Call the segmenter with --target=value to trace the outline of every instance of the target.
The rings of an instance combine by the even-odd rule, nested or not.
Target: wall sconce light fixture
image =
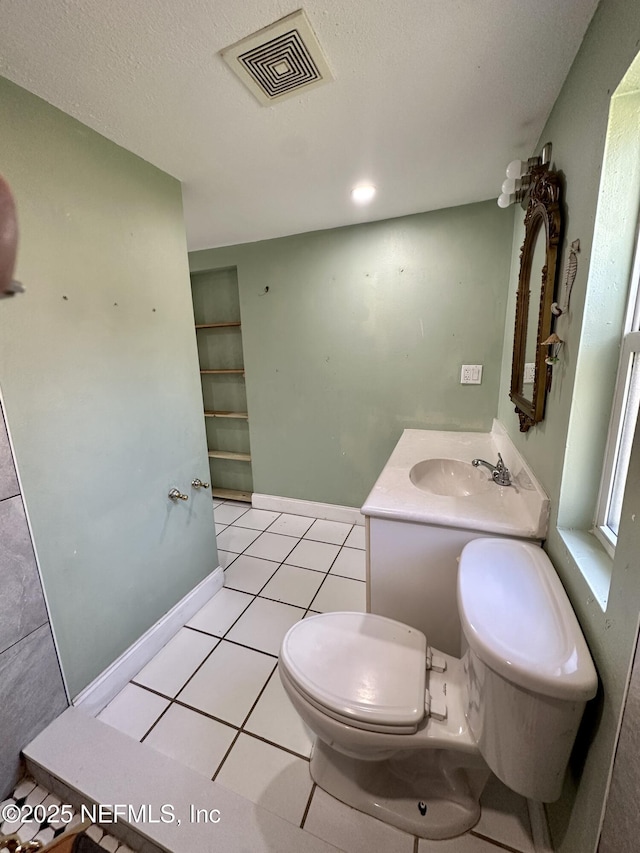
[[[499,207],[506,208],[515,203],[520,203],[526,199],[532,179],[533,170],[540,166],[549,164],[551,160],[552,143],[547,143],[543,148],[539,157],[532,157],[526,161],[514,160],[509,163],[506,170],[506,179],[502,185],[502,191],[497,201]]]

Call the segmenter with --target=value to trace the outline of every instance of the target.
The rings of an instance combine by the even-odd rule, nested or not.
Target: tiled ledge
[[[276,853],[337,853],[337,848],[309,834],[215,782],[209,782],[199,774],[76,709],[69,708],[23,750],[30,773],[63,801],[73,804],[132,805],[136,810],[143,806],[158,820],[162,806],[171,805],[180,823],[134,823],[124,820],[104,825],[105,829],[134,849],[147,853],[158,850],[179,853],[188,850],[210,853],[223,850],[227,853]],[[219,823],[190,821],[192,810],[219,810]]]

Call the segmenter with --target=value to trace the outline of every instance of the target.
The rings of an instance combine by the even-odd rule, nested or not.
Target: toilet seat
[[[281,649],[280,664],[295,687],[313,707],[330,717],[349,726],[375,732],[401,734],[414,734],[425,715],[425,699],[427,652],[426,636],[416,629],[378,615],[349,612],[318,614],[296,623],[286,635]]]

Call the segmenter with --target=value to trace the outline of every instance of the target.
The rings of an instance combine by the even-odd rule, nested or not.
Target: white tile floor
[[[364,527],[260,510],[229,501],[214,505],[220,562],[225,568],[225,585],[99,715],[100,719],[337,847],[347,853],[494,853],[500,850],[534,853],[525,800],[492,779],[483,796],[483,815],[473,832],[448,842],[419,840],[342,804],[314,785],[307,769],[313,740],[284,693],[276,668],[279,645],[289,627],[310,613],[337,610],[365,610],[365,548]]]

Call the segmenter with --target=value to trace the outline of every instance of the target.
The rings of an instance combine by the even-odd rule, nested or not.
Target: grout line
[[[223,639],[219,635],[213,634],[202,629],[194,627],[187,625],[182,626],[188,630],[208,636],[219,640]]]
[[[325,583],[328,576],[328,572],[327,574],[321,583],[319,587],[311,601],[307,610],[312,609],[312,606]]]
[[[235,724],[221,718],[215,716],[203,710],[176,698],[171,703],[177,705],[187,710],[193,711],[193,712],[232,729],[239,731],[239,727]]]
[[[312,609],[315,600],[319,594],[326,581],[333,566],[340,552],[340,549],[331,563],[326,573],[325,577],[321,583],[319,587],[311,601],[307,609]]]
[[[296,752],[296,751],[268,739],[249,730],[243,728],[242,733],[266,744],[277,748],[293,756],[309,763],[310,761],[310,757]]]
[[[273,573],[265,583],[260,589],[259,592],[255,595],[259,595],[279,570],[282,567],[283,563],[281,562],[277,564],[277,568],[275,569]],[[261,558],[257,558],[255,559],[259,559]]]
[[[242,731],[248,720],[266,689],[267,685],[271,679],[277,668],[277,659],[274,667],[263,685],[245,717],[239,728]]]
[[[172,705],[176,705],[190,711],[240,732],[240,727],[237,725],[221,718],[215,716],[205,711],[176,698],[169,697],[164,694],[140,684],[135,685],[157,696],[168,700],[169,704],[141,739],[141,743],[145,739],[160,720],[169,710]]]
[[[297,543],[289,549],[281,560],[273,560],[268,557],[256,557],[256,555],[247,555],[249,556],[253,556],[259,559],[264,559],[269,560],[273,562],[277,562],[281,563],[285,561],[295,548],[299,544]],[[257,538],[254,542],[257,542],[263,534],[269,531],[263,531]],[[293,539],[297,537],[287,537],[290,539]],[[278,534],[269,534],[272,535],[280,535]],[[298,538],[298,543],[300,540]]]
[[[256,559],[262,559],[271,562],[279,562],[279,567],[285,563],[288,565],[296,565],[286,562],[297,545],[304,540],[310,542],[317,542],[320,544],[336,545],[338,543],[333,543],[321,542],[317,540],[304,539],[304,535],[301,537],[297,537],[289,536],[290,539],[297,539],[297,543],[290,549],[281,561],[273,560],[267,557],[257,557],[253,555],[246,554]],[[236,554],[233,562],[240,556],[245,554],[248,549],[259,540],[260,536],[264,533],[269,532],[268,527],[267,530],[260,531],[258,536],[240,552]],[[323,572],[327,574],[330,570],[338,556],[340,549],[345,545],[337,545],[338,551],[332,562],[327,570],[319,569],[309,569],[313,571]],[[235,553],[223,548],[221,549],[229,553]],[[298,566],[294,566],[298,568],[308,568],[310,567]],[[285,534],[272,534],[275,535],[287,535]],[[234,522],[232,524],[227,526],[234,526]],[[241,528],[245,530],[250,528]],[[355,549],[359,551],[363,549]],[[352,525],[353,528],[356,525]]]
[[[308,762],[310,761],[309,757],[301,754],[291,749],[248,730],[244,728],[271,680],[277,671],[277,664],[272,671],[261,689],[242,723],[239,727],[227,720],[220,718],[178,699],[169,697],[157,691],[135,682],[136,686],[169,701],[167,706],[139,741],[142,743],[173,705],[184,708],[236,731],[233,741],[226,752],[212,779],[214,781],[238,739],[240,734],[244,734],[302,760]]]
[[[273,531],[269,528],[262,532],[269,532],[275,535],[284,536],[301,541],[303,537],[295,535],[291,533],[287,533],[279,531]]]
[[[169,702],[167,707],[147,731],[141,740],[143,741],[159,721],[168,711],[171,705],[176,705],[192,711],[212,720],[244,733],[254,738],[308,762],[310,758],[306,756],[267,738],[245,729],[246,724],[271,680],[275,675],[277,668],[277,662],[268,678],[258,694],[243,722],[239,727],[235,724],[211,714],[187,703],[177,697],[172,697],[146,685],[140,683],[132,679],[131,683],[140,688]],[[241,646],[271,657],[275,657],[259,650],[245,646]],[[242,644],[233,643],[237,646]]]
[[[278,654],[276,654],[262,650],[234,640],[225,638],[225,642],[238,646],[245,649],[250,650],[262,655],[275,659],[277,663]]]
[[[279,535],[288,536],[292,538],[296,538],[301,539],[304,534],[309,530],[313,523],[313,519],[306,529],[303,534],[297,535],[280,531],[272,531],[271,529],[276,522],[281,519],[283,515],[294,516],[297,518],[304,518],[306,519],[311,517],[306,516],[302,516],[296,515],[292,513],[280,513],[279,518],[274,520],[266,529],[269,532],[273,532]]]
[[[135,681],[135,678],[128,682],[136,686],[161,698],[169,700],[170,702],[174,702],[174,698],[157,690],[139,682]]]
[[[328,573],[326,574],[330,574],[331,577],[336,577],[354,581],[362,583],[366,583],[366,579],[363,580],[358,578],[354,578],[350,576],[346,575],[339,574],[336,572],[330,572],[332,573]]]
[[[277,669],[277,665],[272,671],[264,686],[261,689],[246,718],[240,726],[218,717],[178,699],[173,699],[156,691],[138,684],[138,686],[157,696],[169,700],[169,704],[143,737],[143,741],[172,705],[176,705],[232,729],[245,734],[303,760],[309,762],[310,758],[278,743],[244,728],[263,693]]]
[[[227,639],[225,636],[224,642],[252,651],[270,658],[274,658],[277,662],[278,654],[274,654],[243,643],[231,639]],[[212,651],[209,656],[211,655],[220,644],[217,644],[215,648]],[[180,693],[187,685],[187,681],[179,692]],[[189,680],[191,680],[191,676],[190,678]],[[213,635],[208,635],[211,636]],[[194,674],[195,676],[195,671]]]
[[[297,545],[292,546],[281,561],[267,557],[261,557],[254,554],[246,554],[246,551],[256,543],[257,543],[263,534],[269,531],[257,531],[253,530],[253,532],[257,532],[258,534],[242,551],[237,554],[237,556],[245,555],[257,559],[262,559],[271,562],[284,562]],[[236,553],[224,548],[220,548],[228,553]],[[237,528],[235,529],[250,530],[250,528]],[[298,537],[287,537],[291,539]],[[271,534],[275,536],[280,534]],[[228,526],[234,526],[233,524]]]
[[[254,602],[257,596],[252,595],[252,599],[233,622],[225,632],[222,636],[221,640],[222,639],[226,638],[227,635],[241,618],[242,618],[249,608]]]
[[[353,530],[350,530],[342,543],[328,541],[321,539],[313,539],[307,536],[308,532],[312,529],[313,524],[300,536],[296,536],[292,534],[276,532],[271,531],[271,525],[264,529],[256,528],[251,528],[245,527],[239,523],[242,517],[227,525],[239,527],[246,529],[259,530],[260,534],[265,533],[272,533],[272,535],[279,535],[297,539],[300,541],[315,542],[322,544],[336,545],[339,547],[349,547],[355,550],[364,550],[345,545],[346,540]],[[277,519],[275,519],[272,524],[276,523]],[[314,522],[317,521],[323,519],[315,519]],[[335,522],[339,524],[344,522]],[[352,529],[355,525],[351,525]]]
[[[341,547],[348,549],[346,550],[361,552],[366,552],[366,548],[360,548],[353,546],[349,545],[349,546],[345,544]]]
[[[349,528],[342,543],[341,542],[342,546],[346,540],[351,533],[355,525],[351,523],[345,522],[339,522],[331,521],[327,519],[320,519],[316,518],[313,523],[303,535],[303,538],[307,538],[312,539],[306,535],[312,530],[316,523],[321,522],[325,522],[329,524],[336,524],[348,526]],[[335,542],[328,542],[324,544],[340,544]],[[324,542],[324,540],[313,540],[310,541],[319,541]]]
[[[469,834],[490,843],[498,848],[502,850],[509,851],[509,853],[524,853],[521,849],[513,847],[488,836],[478,832],[475,830],[471,830]]]
[[[271,653],[232,639],[225,637],[221,638],[216,635],[213,635],[201,629],[193,628],[188,629],[220,640],[221,642],[224,638],[225,642],[250,650],[254,651],[260,654],[273,658],[278,658],[278,654]],[[305,608],[294,605],[287,605],[292,607],[296,607],[301,610],[305,610]],[[219,644],[217,644],[210,654],[217,648]],[[186,686],[187,682],[185,683],[179,692]],[[278,602],[273,600],[276,603],[284,603],[282,602]],[[265,600],[271,600],[273,599],[262,599]],[[137,686],[144,686],[140,684]],[[256,599],[258,596],[254,596]],[[192,676],[188,679],[190,680]]]
[[[0,649],[0,655],[2,655],[6,652],[13,648],[29,637],[44,626],[50,626],[50,622],[47,618],[43,623],[35,627],[23,636],[6,647],[7,648]]]
[[[309,606],[310,605],[306,605],[294,604],[290,602],[281,599],[277,599],[262,595],[258,594],[256,597],[266,601],[270,601],[276,603],[283,604],[290,607],[294,607],[301,610],[306,612]],[[322,584],[320,584],[319,589]]]
[[[241,732],[238,730],[225,754],[211,778],[211,781],[215,782],[216,779],[225,762],[229,756],[239,737]]]
[[[300,566],[293,563],[289,563],[283,560],[283,565],[286,565],[295,568],[305,569],[309,571],[313,571],[320,574],[328,574],[330,569],[324,569],[312,568],[308,566]],[[337,559],[338,554],[333,560]]]
[[[165,715],[169,710],[174,702],[171,699],[168,705],[139,740],[142,743]],[[166,696],[162,698],[167,698]]]
[[[240,592],[249,595],[253,595],[257,597],[265,598],[283,603],[290,604],[290,602],[272,598],[262,595],[263,590],[273,578],[280,568],[287,567],[313,572],[319,574],[331,575],[333,577],[338,577],[363,583],[366,583],[366,579],[355,578],[351,576],[341,574],[327,570],[315,569],[303,566],[298,566],[284,561],[277,564],[277,567],[261,587],[257,593],[250,592],[245,589],[225,583],[225,588]],[[261,558],[251,558],[262,560],[266,562],[277,562]],[[334,561],[338,559],[340,551]],[[302,606],[300,605],[292,605],[295,606]]]
[[[218,556],[220,553],[220,551],[224,551],[228,555],[232,556],[233,558],[227,565],[222,567],[224,572],[231,566],[240,555],[233,552],[226,551],[225,549],[218,549]]]
[[[413,853],[419,853],[419,839],[417,836],[414,838]]]
[[[268,531],[271,526],[276,523],[282,514],[281,512],[276,512],[276,517],[269,522],[266,527],[262,528],[244,528],[249,529],[259,530],[262,532]],[[230,523],[239,527],[243,527],[245,526],[238,523],[242,520],[247,513],[246,512]],[[256,512],[264,512],[271,513],[276,511],[269,510],[259,510],[251,506],[247,512],[253,511]]]
[[[227,526],[234,524],[248,512],[250,510],[244,510],[237,518],[230,522],[225,522],[217,521],[215,517],[215,510],[219,507],[214,507],[213,512],[214,516],[214,520],[215,522],[220,524],[224,524]]]
[[[315,793],[316,787],[317,787],[315,781],[312,786],[306,806],[300,824],[300,828],[303,829],[308,815],[313,797]]]
[[[195,670],[193,671],[191,675],[176,694],[176,698],[181,693],[194,677],[213,653],[220,645],[219,641],[214,647]],[[248,608],[253,602],[253,599],[242,611],[231,627],[238,621]],[[202,633],[208,633],[206,632],[199,632]],[[208,635],[211,636],[216,636],[214,635]],[[222,638],[218,638],[221,640]],[[227,629],[230,630],[231,628]]]
[[[342,543],[317,539],[313,539],[306,536],[301,537],[301,541],[310,542],[315,542],[319,544],[325,544],[335,546],[339,548],[345,547],[344,542]]]

